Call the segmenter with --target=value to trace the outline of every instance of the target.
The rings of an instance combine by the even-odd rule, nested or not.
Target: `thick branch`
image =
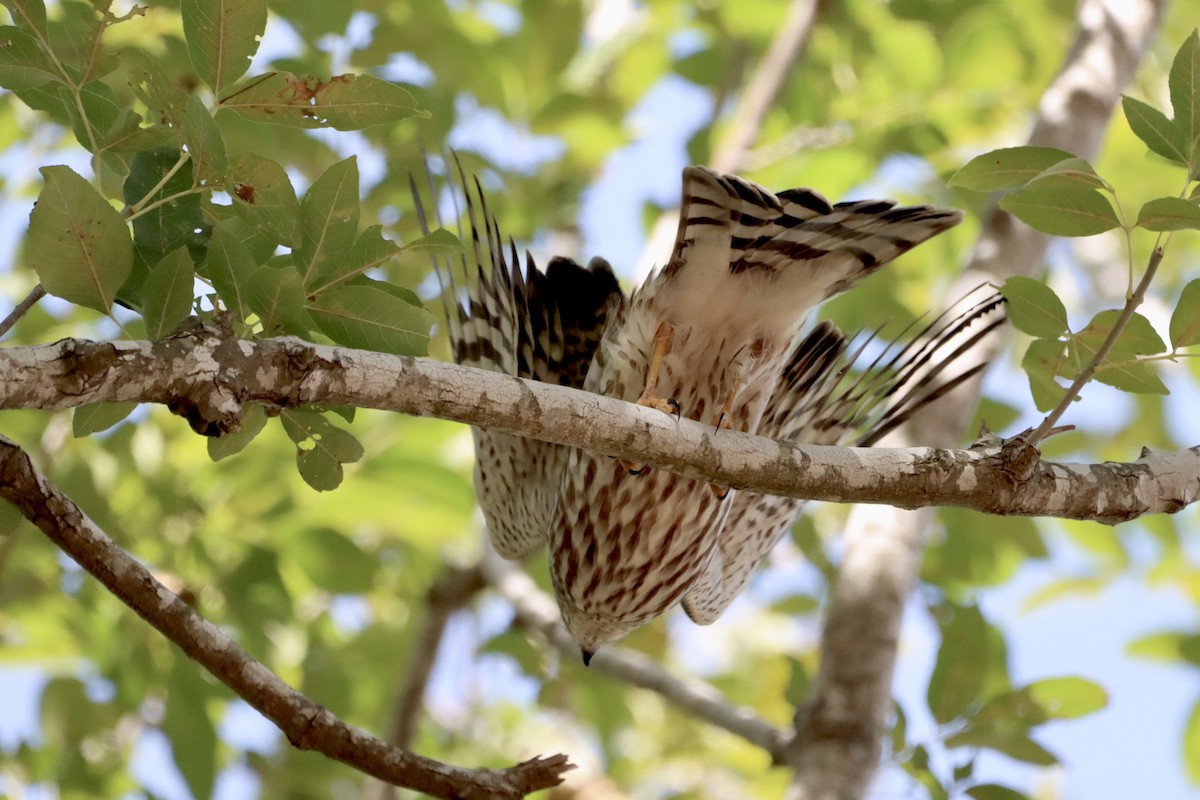
[[[740,736],[771,753],[776,762],[780,762],[788,737],[786,733],[766,723],[750,711],[732,706],[712,687],[705,683],[682,680],[669,674],[651,659],[639,653],[616,646],[607,646],[593,657],[590,669],[633,686],[653,691],[681,710],[699,719]],[[579,659],[579,646],[561,622],[561,616],[554,600],[539,589],[528,575],[487,547],[480,566],[486,581],[513,606],[517,623],[522,627],[540,632],[568,658]]]
[[[198,326],[169,340],[150,342],[93,342],[69,339],[50,345],[0,349],[0,408],[60,409],[96,402],[151,402],[165,404],[189,419],[195,429],[213,436],[236,428],[245,402],[270,406],[349,405],[438,417],[586,449],[721,484],[771,494],[837,502],[883,503],[908,508],[946,504],[999,514],[1051,516],[1116,523],[1150,513],[1177,511],[1200,496],[1200,450],[1148,455],[1128,464],[1055,464],[1039,461],[1036,451],[1016,443],[970,451],[802,446],[711,427],[598,395],[436,361],[315,345],[291,339],[238,340],[212,326]]]
[[[790,760],[797,768],[789,796],[797,800],[848,800],[863,797],[878,764],[890,698],[895,655],[904,605],[916,582],[928,515],[865,506],[855,509],[845,535],[845,554],[830,596],[822,644],[820,667],[809,700],[796,717],[797,736]],[[1059,75],[1044,94],[1029,143],[1063,148],[1089,160],[1094,157],[1115,104],[1159,27],[1164,4],[1163,0],[1086,0],[1080,4],[1077,37]],[[1040,273],[1049,238],[1016,221],[1011,215],[995,207],[987,219],[968,268],[951,296],[985,281],[1001,282],[1010,275]],[[973,410],[974,400],[961,391],[946,398],[914,425],[921,440],[939,444],[956,440]],[[1158,466],[1156,474],[1183,468],[1193,486],[1200,477],[1193,465]],[[982,345],[1000,349],[1000,336]],[[980,351],[981,360],[997,354]]]
[[[382,780],[444,798],[519,798],[531,792],[560,784],[562,773],[572,768],[565,756],[538,757],[506,769],[466,769],[438,762],[389,745],[336,718],[332,713],[291,688],[156,580],[147,569],[119,547],[33,465],[27,454],[11,441],[0,436],[0,496],[14,504],[63,551],[150,624],[282,730],[296,748],[317,751]]]

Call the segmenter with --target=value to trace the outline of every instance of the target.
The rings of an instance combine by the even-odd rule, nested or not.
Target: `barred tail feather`
[[[845,339],[830,322],[821,323],[796,348],[767,407],[758,434],[805,444],[870,446],[917,413],[987,367],[972,357],[976,347],[1004,321],[1001,296],[991,293],[962,311],[943,314],[902,345],[889,344],[857,375],[850,370],[877,338],[877,332],[869,335],[851,352]],[[741,491],[736,494],[707,573],[682,603],[689,616],[699,624],[711,624],[744,589],[753,572],[787,531],[806,501]]]

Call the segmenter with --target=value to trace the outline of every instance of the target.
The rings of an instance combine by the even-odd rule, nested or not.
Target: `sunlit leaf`
[[[360,460],[363,455],[362,445],[350,434],[332,425],[319,413],[302,409],[287,409],[280,414],[280,420],[289,437],[297,444],[297,465],[301,476],[310,487],[318,491],[331,491],[340,485],[344,476],[342,465]]]
[[[248,296],[250,280],[257,266],[249,251],[237,236],[222,225],[215,228],[207,251],[207,274],[226,308],[236,313],[239,319],[245,319],[252,309]]]
[[[28,240],[29,259],[41,282],[48,292],[74,303],[106,313],[132,268],[133,248],[127,225],[118,212],[81,177],[65,165],[41,168],[45,183],[30,217]]]
[[[1130,644],[1127,649],[1128,654],[1163,661],[1189,664],[1200,667],[1200,634],[1192,633],[1165,631],[1141,637]]]
[[[429,233],[405,243],[401,249],[407,252],[428,252],[435,255],[448,255],[457,253],[462,251],[464,247],[463,243],[451,232],[443,228],[437,228]]]
[[[1193,785],[1200,785],[1200,699],[1193,706],[1186,724],[1182,739],[1181,746],[1186,772]]]
[[[1078,158],[1070,158],[1056,163],[1042,171],[1027,183],[1028,188],[1058,188],[1077,189],[1081,188],[1111,190],[1109,184],[1095,172],[1094,168],[1086,160]]]

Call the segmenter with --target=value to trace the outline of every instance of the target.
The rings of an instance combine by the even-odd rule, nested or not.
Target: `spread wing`
[[[455,165],[467,230],[459,220],[459,233],[468,250],[459,260],[433,258],[443,295],[448,332],[455,359],[460,364],[534,380],[581,388],[609,315],[622,303],[623,295],[608,263],[596,258],[585,268],[567,258],[553,258],[543,273],[527,253],[523,272],[516,250],[510,239],[507,248],[477,180],[468,180],[456,158]],[[493,544],[501,556],[521,558],[544,543],[553,520],[559,481],[569,450],[561,446],[472,427],[476,450],[475,486]],[[413,183],[413,192],[423,231],[430,231],[429,218]],[[438,197],[431,180],[430,194]]]

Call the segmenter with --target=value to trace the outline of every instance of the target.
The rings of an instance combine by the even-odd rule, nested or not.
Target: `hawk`
[[[990,297],[956,317],[939,319],[910,345],[880,359],[858,379],[847,372],[864,348],[850,354],[846,338],[826,321],[802,337],[810,311],[906,251],[962,221],[958,211],[872,200],[832,204],[814,190],[797,188],[775,194],[750,181],[697,166],[685,167],[679,228],[671,259],[629,296],[621,291],[608,263],[596,257],[586,266],[555,257],[541,273],[527,254],[523,275],[514,244],[504,243],[477,182],[469,183],[459,165],[458,177],[465,202],[469,244],[458,281],[448,263],[437,270],[449,283],[448,329],[458,363],[591,391],[710,423],[719,431],[726,428],[804,443],[869,445],[924,405],[982,369],[982,363],[951,377],[949,370],[998,320],[972,335],[966,329],[1000,304]],[[568,447],[473,428],[477,457],[474,481],[493,545],[504,558],[519,559],[543,545],[548,546],[552,581],[564,621],[588,663],[596,649],[621,637],[679,603],[695,622],[708,625],[719,617],[793,521],[803,501],[736,491]]]

